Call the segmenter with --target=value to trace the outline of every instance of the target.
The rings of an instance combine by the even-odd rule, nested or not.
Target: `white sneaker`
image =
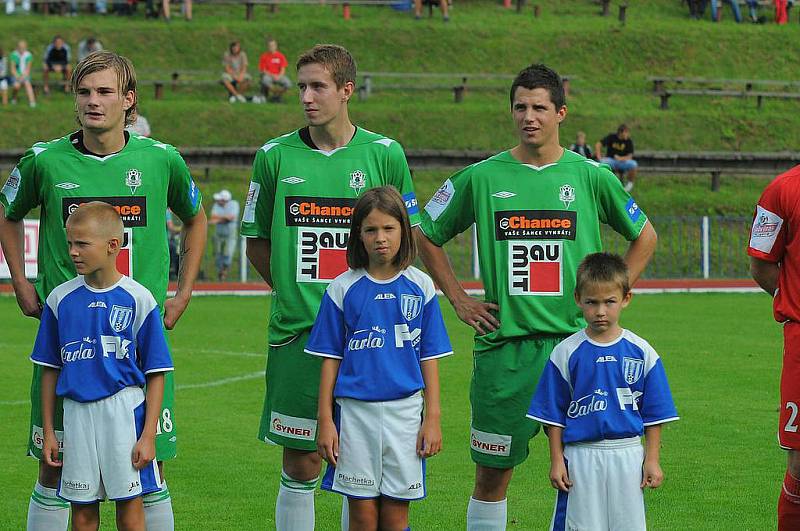
[[[627,182],[626,182],[624,186],[624,190],[627,192],[631,192],[634,186],[634,183],[629,181]]]
[[[36,107],[36,103],[35,101],[31,101],[30,103],[29,101],[29,105],[31,108],[35,108]]]
[[[231,103],[235,103],[237,100],[238,99],[234,96],[232,94],[229,98],[229,102]]]
[[[243,103],[247,101],[245,97],[241,94],[238,94],[236,97],[236,98],[238,101]]]

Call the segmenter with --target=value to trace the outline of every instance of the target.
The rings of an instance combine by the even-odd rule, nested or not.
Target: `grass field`
[[[666,475],[664,487],[646,494],[650,530],[710,530],[763,531],[775,528],[775,506],[785,460],[775,441],[781,344],[780,328],[771,318],[769,298],[759,294],[697,294],[693,295],[640,295],[623,316],[623,324],[648,339],[662,356],[682,420],[664,427],[662,465]],[[173,493],[177,530],[265,529],[273,527],[273,506],[278,484],[280,450],[257,441],[255,436],[262,403],[265,333],[268,302],[265,298],[197,297],[172,336],[178,386],[179,458],[167,466],[167,477]],[[467,500],[471,491],[473,468],[468,451],[469,424],[468,385],[471,369],[471,335],[443,299],[442,303],[456,355],[441,361],[444,452],[429,462],[428,499],[412,505],[412,529],[463,530]],[[12,297],[0,297],[0,356],[4,369],[0,408],[0,493],[0,530],[23,529],[28,499],[36,473],[36,462],[24,456],[30,364],[27,358],[37,323],[21,317]],[[548,485],[546,441],[539,436],[531,443],[532,457],[517,469],[509,494],[509,529],[528,530],[547,529],[555,493]],[[317,496],[317,530],[338,530],[340,498],[322,491]],[[105,503],[105,523],[113,522],[109,506]]]

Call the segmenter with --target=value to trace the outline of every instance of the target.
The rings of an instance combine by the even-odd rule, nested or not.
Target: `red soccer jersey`
[[[778,290],[774,299],[774,317],[779,322],[789,321],[800,322],[800,239],[797,234],[800,230],[800,165],[776,177],[765,189],[758,203],[751,231],[748,255],[759,259],[780,264],[778,283]]]
[[[286,58],[279,50],[273,53],[265,52],[260,56],[259,65],[259,71],[274,74],[279,74],[282,69],[289,65]]]

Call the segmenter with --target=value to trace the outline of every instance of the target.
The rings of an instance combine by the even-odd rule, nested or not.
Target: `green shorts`
[[[539,336],[506,343],[495,349],[474,354],[474,367],[470,390],[472,414],[470,443],[472,459],[475,463],[492,468],[512,468],[526,460],[529,452],[529,440],[539,432],[540,424],[526,417],[532,398],[544,367],[553,349],[565,336]]]
[[[277,347],[269,346],[266,371],[266,391],[258,438],[263,441],[298,450],[316,451],[317,414],[320,373],[323,358],[305,353],[304,348],[308,339],[310,331],[306,331],[287,344]]]
[[[165,385],[161,412],[156,438],[156,459],[162,461],[175,458],[177,454],[176,431],[174,420],[174,380],[173,371],[165,372]],[[31,416],[28,445],[28,454],[42,460],[43,436],[41,402],[41,378],[43,367],[35,363],[31,386]],[[61,398],[57,398],[55,411],[54,426],[58,440],[63,441],[63,404]]]

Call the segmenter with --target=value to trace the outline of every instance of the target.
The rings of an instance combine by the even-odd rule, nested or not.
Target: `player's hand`
[[[643,490],[646,486],[652,489],[658,488],[663,483],[664,475],[662,470],[658,461],[645,460],[643,467],[643,478],[640,486]]]
[[[55,435],[52,431],[45,434],[43,444],[43,454],[45,462],[48,466],[55,467],[62,467],[62,462],[59,458],[59,444]]]
[[[425,418],[418,434],[416,446],[416,450],[418,455],[423,458],[431,457],[439,453],[442,448],[442,434],[440,424],[438,421],[429,420]]]
[[[566,466],[563,460],[559,460],[552,463],[550,471],[550,479],[552,487],[561,491],[568,492],[572,484],[571,480],[569,478]]]
[[[452,303],[459,318],[465,323],[474,328],[479,335],[483,335],[490,332],[496,331],[500,324],[499,320],[489,311],[499,311],[499,306],[493,303],[480,301],[468,296],[466,296]]]
[[[164,325],[167,330],[172,330],[188,306],[189,298],[177,296],[170,298],[165,301],[164,306],[165,315],[164,316]]]
[[[134,447],[132,454],[132,464],[135,469],[140,470],[149,465],[155,459],[155,438],[142,435],[137,442]]]
[[[37,293],[33,284],[26,279],[23,279],[18,282],[14,282],[13,286],[18,305],[25,316],[40,319],[43,306],[40,301]]]
[[[327,462],[333,466],[336,466],[339,453],[339,438],[335,425],[332,420],[322,421],[321,419],[318,423],[317,450],[320,456]]]

